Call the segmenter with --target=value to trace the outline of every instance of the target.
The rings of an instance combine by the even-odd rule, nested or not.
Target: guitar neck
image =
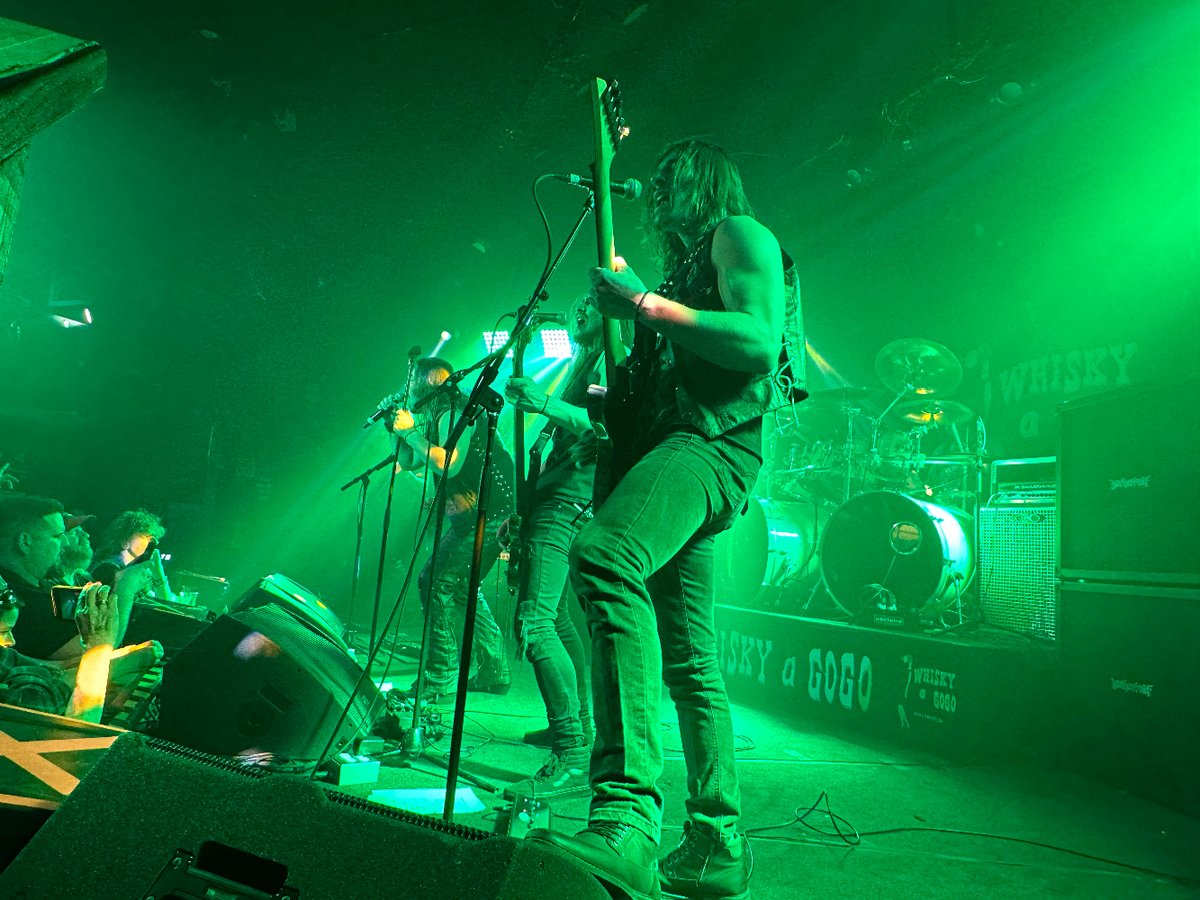
[[[596,228],[598,266],[615,271],[615,250],[612,217],[611,167],[617,145],[624,135],[623,122],[620,117],[619,102],[615,95],[615,83],[611,86],[602,79],[596,78],[592,95],[593,120],[595,143],[595,156],[591,166],[595,203],[594,213]],[[625,359],[625,350],[621,341],[619,320],[604,317],[602,341],[603,341],[606,377],[609,384],[613,384],[615,369]]]

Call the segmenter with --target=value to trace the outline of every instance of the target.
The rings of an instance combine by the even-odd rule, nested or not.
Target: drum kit
[[[984,461],[982,429],[972,408],[948,397],[962,384],[963,366],[948,348],[928,340],[908,338],[887,343],[876,356],[875,369],[884,389],[848,387],[815,392],[803,403],[778,415],[776,433],[768,441],[760,495],[721,542],[717,558],[717,594],[785,609],[784,597],[809,593],[800,610],[806,611],[823,588],[839,614],[853,620],[912,627],[962,622],[964,594],[975,574],[975,514],[979,501]]]

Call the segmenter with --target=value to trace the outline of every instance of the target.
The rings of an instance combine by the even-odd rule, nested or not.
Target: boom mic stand
[[[351,588],[347,616],[348,626],[345,638],[348,645],[352,645],[353,641],[356,636],[354,615],[357,601],[361,568],[363,538],[368,486],[371,476],[380,469],[396,461],[395,453],[388,456],[341,486],[339,490],[343,492],[355,484],[360,484],[357,506],[355,544],[353,563]],[[378,603],[373,611],[370,643],[374,644]]]
[[[367,494],[370,477],[381,468],[391,464],[391,470],[381,532],[381,540],[375,594],[372,613],[369,647],[373,648],[376,641],[389,530],[396,478],[403,442],[397,441],[392,454],[341,486],[340,491],[345,491],[356,482],[360,484],[357,512],[355,547],[348,618],[350,625],[347,635],[347,644],[354,637],[354,612],[357,600],[361,570],[362,546]],[[403,393],[396,408],[403,409],[407,407],[416,360],[420,347],[414,346],[409,352]],[[386,403],[396,400],[393,395],[380,404],[380,410],[366,421],[368,426],[381,415]]]
[[[413,700],[413,728],[406,732],[402,747],[407,759],[423,756],[447,768],[447,776],[443,820],[452,823],[457,779],[463,776],[459,768],[469,668],[473,637],[481,573],[482,547],[485,533],[490,471],[496,424],[503,399],[491,387],[508,352],[532,327],[534,313],[545,294],[545,286],[561,262],[587,217],[594,210],[595,194],[589,189],[580,214],[559,251],[544,269],[527,303],[518,311],[516,324],[505,344],[469,367],[452,374],[441,389],[454,388],[467,374],[482,369],[463,410],[443,447],[446,461],[450,460],[468,423],[473,423],[482,410],[488,410],[488,432],[475,527],[475,534],[464,625],[464,640],[460,645],[460,667],[449,759],[445,761],[425,755],[420,732],[420,706],[425,658],[431,627],[430,606],[427,602],[421,656]],[[383,644],[382,637],[373,644],[362,673],[333,728],[322,756],[328,753]],[[384,635],[391,629],[409,587],[415,563],[415,554],[401,590],[382,629]],[[441,477],[434,498],[433,518],[440,524],[444,516],[444,500],[447,477]],[[412,406],[414,414],[438,396],[436,391]],[[491,785],[473,779],[488,791],[495,790]]]

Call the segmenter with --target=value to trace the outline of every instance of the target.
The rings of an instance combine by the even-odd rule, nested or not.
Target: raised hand
[[[116,601],[109,587],[98,582],[93,582],[86,585],[80,597],[75,616],[75,621],[85,648],[89,649],[101,646],[111,646],[115,643],[118,624],[118,614]]]
[[[532,379],[525,377],[510,377],[507,381],[504,391],[506,399],[516,408],[524,412],[541,413],[544,409],[547,398],[547,394],[537,387]]]

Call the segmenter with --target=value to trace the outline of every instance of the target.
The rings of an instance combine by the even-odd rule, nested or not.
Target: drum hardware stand
[[[846,418],[846,437],[844,442],[842,455],[845,468],[842,503],[847,502],[851,496],[854,450],[854,418],[861,413],[861,409],[846,405],[840,409]],[[873,456],[878,456],[875,448],[877,427],[873,425],[871,452]]]

